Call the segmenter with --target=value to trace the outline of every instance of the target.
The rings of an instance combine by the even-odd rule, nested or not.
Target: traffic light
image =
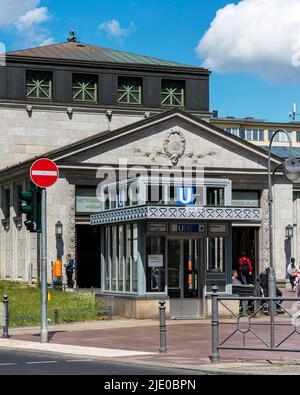
[[[41,191],[35,188],[29,191],[20,193],[20,199],[21,201],[20,210],[22,214],[26,214],[26,220],[24,223],[27,229],[32,233],[37,233],[41,232]],[[23,201],[26,204],[22,204]]]

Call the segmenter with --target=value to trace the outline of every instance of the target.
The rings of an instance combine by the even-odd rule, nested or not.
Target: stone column
[[[262,220],[259,238],[259,272],[264,271],[269,265],[269,216],[268,193],[268,189],[264,189],[262,192],[261,200]]]
[[[274,222],[273,240],[274,250],[274,264],[276,271],[277,280],[285,280],[286,276],[286,228],[289,224],[293,224],[293,185],[285,180],[281,180],[274,185]]]
[[[296,225],[294,228],[294,237],[292,241],[293,247],[293,256],[296,260],[296,261],[299,265],[300,255],[300,194],[296,192],[296,198],[294,202],[294,225]]]
[[[76,259],[76,186],[73,184],[69,184],[68,187],[68,211],[67,234],[67,241],[65,251],[65,255],[69,254],[73,255],[71,256]],[[75,282],[75,286],[77,286],[76,280]]]

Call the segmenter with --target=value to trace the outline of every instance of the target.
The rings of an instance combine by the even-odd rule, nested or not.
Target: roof
[[[7,58],[22,58],[54,60],[67,61],[93,62],[100,63],[110,63],[127,64],[159,66],[185,68],[196,68],[200,70],[207,71],[206,69],[172,61],[164,60],[156,58],[139,55],[117,50],[104,48],[99,46],[92,45],[75,41],[76,42],[68,42],[27,49],[10,52],[6,54]]]
[[[300,122],[296,122],[292,121],[286,122],[282,121],[282,122],[271,121],[263,119],[259,119],[248,117],[244,118],[226,117],[213,117],[210,121],[211,123],[219,125],[219,124],[234,125],[252,125],[266,127],[270,126],[271,127],[280,127],[295,128],[299,129],[300,125]]]
[[[272,153],[284,159],[286,159],[290,157],[290,148],[288,147],[273,146],[272,149]],[[298,147],[293,147],[293,155],[296,157],[300,157],[300,148]],[[267,151],[270,149],[268,148],[270,147],[266,146],[261,147]]]
[[[4,177],[10,173],[14,173],[16,171],[21,171],[31,166],[32,163],[38,159],[43,158],[47,158],[53,160],[58,164],[71,157],[77,154],[96,147],[102,144],[107,140],[121,137],[133,131],[141,130],[147,126],[154,125],[177,116],[210,130],[211,132],[235,143],[240,147],[242,147],[250,152],[266,159],[268,158],[268,153],[262,148],[237,137],[197,117],[179,109],[173,109],[168,111],[120,128],[112,131],[108,130],[95,135],[43,154],[7,168],[0,170],[0,178]],[[272,162],[277,165],[282,162],[282,158],[274,154],[271,155]]]

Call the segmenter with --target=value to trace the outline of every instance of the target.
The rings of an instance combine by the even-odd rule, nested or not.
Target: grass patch
[[[95,294],[68,293],[60,292],[49,287],[48,291],[51,295],[51,299],[48,303],[48,317],[49,323],[54,323],[54,311],[58,309],[58,323],[65,323],[78,322],[92,320],[102,320],[106,318],[105,309],[103,303],[95,300]],[[40,325],[40,314],[41,292],[40,288],[15,282],[5,281],[0,281],[0,299],[4,295],[9,295],[9,301],[10,327]]]

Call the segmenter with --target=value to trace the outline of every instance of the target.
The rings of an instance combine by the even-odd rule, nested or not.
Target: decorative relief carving
[[[208,157],[212,157],[217,154],[214,152],[210,152],[197,154],[192,151],[186,152],[187,144],[186,139],[182,131],[178,129],[174,129],[168,134],[163,142],[163,148],[155,147],[151,150],[145,150],[140,147],[135,147],[131,150],[134,156],[144,157],[148,158],[151,164],[156,164],[161,158],[167,159],[167,158],[171,159],[172,165],[177,166],[180,159],[189,159],[195,166],[202,159]]]
[[[173,166],[177,165],[179,160],[184,154],[186,150],[186,140],[183,134],[180,130],[172,130],[164,141],[163,147],[164,151],[169,158],[171,159]]]

